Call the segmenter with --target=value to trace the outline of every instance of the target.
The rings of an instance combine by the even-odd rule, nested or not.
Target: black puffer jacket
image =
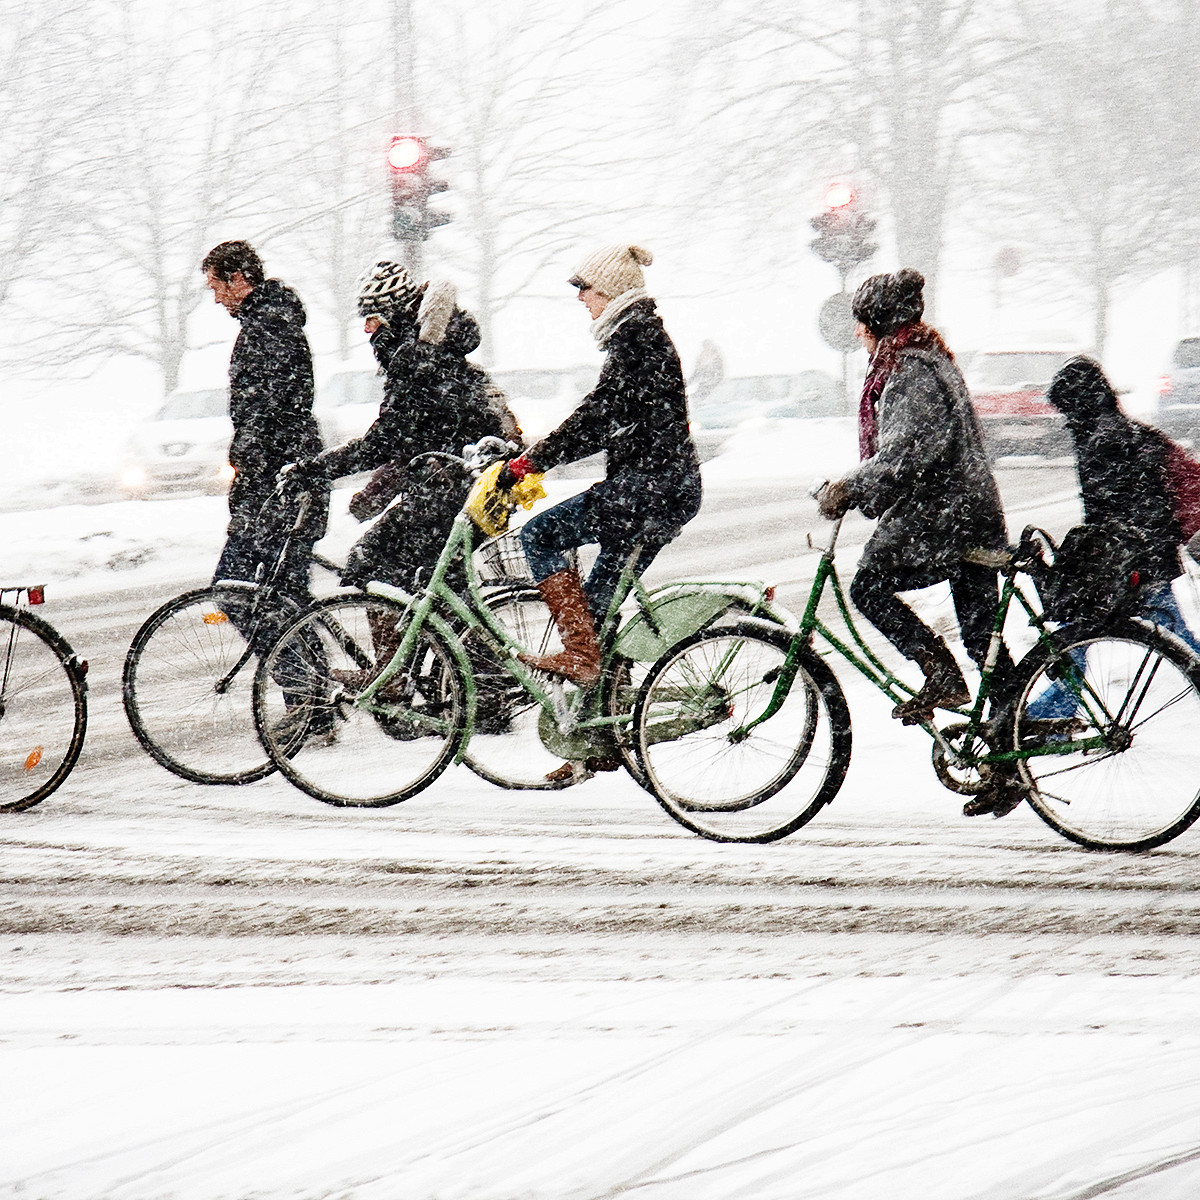
[[[297,293],[277,279],[269,279],[252,289],[235,314],[241,325],[230,360],[230,415],[234,430],[228,459],[238,472],[230,501],[233,509],[239,496],[265,497],[273,487],[278,471],[283,465],[321,452],[320,434],[313,412],[314,387],[311,353],[304,330],[306,313]]]
[[[698,513],[701,497],[699,462],[689,431],[685,385],[679,357],[651,298],[634,302],[618,320],[603,349],[608,353],[597,385],[561,425],[531,449],[528,456],[540,471],[606,450],[607,458],[606,479],[588,491],[602,521],[619,522],[639,537],[643,532],[670,536]]]
[[[378,355],[382,363],[386,360],[385,396],[377,419],[363,436],[323,454],[318,462],[331,479],[372,469],[392,461],[403,466],[423,451],[442,451],[460,455],[464,446],[485,437],[501,435],[500,423],[488,406],[486,373],[464,358],[479,345],[479,330],[475,319],[459,309],[451,318],[443,341],[435,346],[417,340],[415,323],[400,330],[389,330],[387,353]]]
[[[1076,463],[1086,523],[1105,526],[1117,536],[1128,535],[1129,549],[1144,583],[1168,582],[1180,574],[1178,547],[1182,538],[1166,474],[1167,446],[1161,433],[1125,416],[1120,409],[1117,396],[1098,365],[1082,355],[1067,362],[1054,377],[1047,392],[1047,400],[1064,415],[1075,446]]]

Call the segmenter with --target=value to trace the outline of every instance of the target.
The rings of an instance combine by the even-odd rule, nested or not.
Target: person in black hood
[[[592,333],[607,356],[598,383],[558,428],[506,466],[499,482],[503,487],[524,476],[606,451],[606,479],[527,521],[520,537],[537,585],[562,635],[564,651],[531,661],[533,665],[586,687],[598,678],[601,659],[594,623],[604,618],[624,564],[638,543],[642,547],[635,567],[640,573],[700,510],[701,486],[698,458],[690,435],[684,378],[676,350],[645,288],[642,268],[653,260],[649,251],[634,245],[603,246],[588,256],[569,280],[592,319]],[[584,586],[564,555],[569,548],[598,543],[600,552]]]
[[[318,426],[312,412],[314,396],[312,358],[305,332],[306,311],[295,291],[277,279],[265,279],[263,265],[254,248],[244,241],[229,241],[212,248],[201,265],[215,300],[241,324],[230,361],[229,411],[234,430],[228,458],[236,473],[229,494],[229,527],[214,579],[254,580],[259,564],[273,565],[286,532],[286,521],[259,520],[275,488],[277,475],[283,464],[320,453],[322,446]],[[301,602],[307,600],[309,564],[313,543],[325,534],[329,488],[317,486],[306,529],[298,539],[281,576],[283,590]]]
[[[1069,360],[1055,375],[1047,391],[1047,401],[1063,415],[1075,449],[1077,470],[1086,523],[1107,526],[1123,541],[1144,586],[1163,587],[1180,574],[1178,548],[1182,539],[1166,474],[1168,447],[1163,434],[1126,416],[1120,409],[1117,395],[1097,363],[1082,355]]]
[[[1172,589],[1172,581],[1181,574],[1179,547],[1182,536],[1168,473],[1169,441],[1161,432],[1124,415],[1112,386],[1097,363],[1084,355],[1070,359],[1055,375],[1047,391],[1047,400],[1063,415],[1074,445],[1085,523],[1103,529],[1105,536],[1139,578],[1138,615],[1166,629],[1199,654],[1200,644],[1186,623]],[[1077,707],[1076,696],[1061,682],[1053,684],[1027,706],[1025,716],[1034,719],[1057,719],[1073,717]]]

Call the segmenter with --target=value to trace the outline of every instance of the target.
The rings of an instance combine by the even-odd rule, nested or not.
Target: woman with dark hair
[[[916,271],[904,268],[897,273],[872,276],[858,288],[852,303],[859,337],[871,356],[858,411],[861,464],[844,478],[826,486],[818,497],[822,515],[834,520],[852,507],[880,520],[864,551],[849,594],[857,609],[906,656],[921,666],[925,683],[914,696],[896,706],[892,714],[907,725],[930,721],[936,708],[957,707],[971,698],[962,674],[945,641],[917,617],[897,593],[949,582],[966,650],[979,667],[987,657],[998,597],[995,570],[963,560],[969,550],[1004,548],[1007,534],[1000,499],[965,383],[950,350],[936,330],[922,322],[924,278]],[[983,793],[964,807],[965,814],[1010,812],[1023,796],[1012,773],[996,773]],[[1003,646],[993,679],[992,711],[999,714],[1013,663]]]

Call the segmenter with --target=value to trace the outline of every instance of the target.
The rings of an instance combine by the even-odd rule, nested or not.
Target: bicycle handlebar
[[[424,451],[409,460],[408,466],[412,467],[424,459],[433,458],[455,463],[464,467],[476,476],[499,459],[512,457],[520,453],[520,447],[499,437],[488,435],[476,443],[464,446],[462,456],[443,451]]]

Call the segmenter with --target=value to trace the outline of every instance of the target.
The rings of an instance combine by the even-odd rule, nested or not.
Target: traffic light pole
[[[841,389],[843,401],[849,408],[851,400],[849,391],[848,368],[849,351],[843,348],[841,354]],[[841,292],[844,296],[847,292],[848,269],[840,266]]]
[[[840,277],[840,292],[828,297],[822,306],[818,320],[819,329],[827,344],[841,354],[841,390],[845,402],[850,408],[848,359],[851,352],[857,348],[851,304],[847,291],[849,272],[872,257],[879,247],[870,239],[877,222],[858,207],[854,190],[844,182],[834,182],[826,191],[825,210],[812,219],[811,223],[818,236],[809,245],[819,258],[835,267]]]
[[[415,62],[412,23],[411,0],[392,0],[393,84],[396,115],[395,130],[419,129],[415,84]],[[404,265],[414,279],[420,279],[422,272],[422,242],[415,240],[404,241]]]

